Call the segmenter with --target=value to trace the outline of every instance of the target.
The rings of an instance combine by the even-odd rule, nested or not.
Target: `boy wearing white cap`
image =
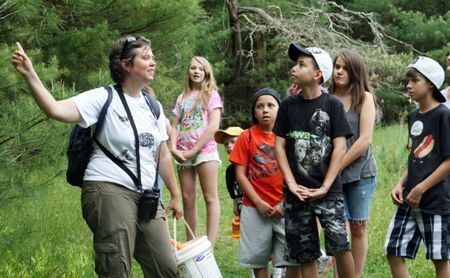
[[[440,103],[445,102],[445,97],[438,91],[444,80],[444,72],[441,66],[435,61],[426,57],[419,57],[408,66],[406,71],[407,83],[407,89],[409,96],[419,104],[419,108],[415,109],[407,116],[408,124],[408,147],[410,151],[407,168],[391,192],[392,202],[396,204],[397,208],[391,220],[386,237],[385,250],[393,277],[409,277],[408,270],[403,258],[415,259],[420,243],[424,241],[426,249],[426,258],[433,261],[436,272],[436,277],[450,277],[450,273],[448,261],[450,257],[450,180],[449,176],[450,162],[450,110]]]
[[[300,269],[303,277],[318,277],[316,260],[321,256],[319,235],[316,220],[318,218],[324,231],[325,237],[325,246],[327,254],[335,256],[339,275],[343,277],[354,277],[354,267],[344,220],[344,207],[341,181],[339,175],[340,163],[346,151],[346,139],[352,135],[351,129],[346,119],[342,103],[336,96],[321,92],[320,85],[331,77],[333,67],[331,58],[327,52],[320,48],[314,47],[304,48],[292,43],[289,48],[289,56],[296,64],[291,71],[292,82],[301,86],[302,90],[299,94],[285,98],[280,106],[273,131],[277,136],[275,142],[276,157],[284,179],[286,238],[289,259],[300,264]]]

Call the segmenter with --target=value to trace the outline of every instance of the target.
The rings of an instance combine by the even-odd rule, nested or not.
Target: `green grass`
[[[81,215],[80,202],[80,190],[66,184],[63,175],[30,192],[28,197],[16,198],[0,205],[0,277],[94,277],[93,262],[92,236]],[[373,142],[379,169],[378,184],[372,205],[369,232],[369,251],[363,277],[390,277],[390,272],[383,251],[386,229],[395,208],[390,199],[390,190],[400,175],[406,164],[407,151],[405,147],[407,136],[407,129],[405,125],[396,125],[376,129]],[[249,271],[238,266],[238,241],[231,238],[232,202],[226,190],[224,172],[228,164],[224,150],[220,147],[223,164],[220,170],[219,183],[219,192],[222,214],[215,252],[216,259],[224,277],[248,277]],[[431,262],[425,260],[422,247],[416,260],[407,262],[412,277],[433,277],[434,269]],[[65,161],[55,162],[55,169],[42,171],[26,178],[31,183],[38,184],[56,172],[65,168]],[[198,231],[200,235],[205,234],[205,207],[200,191],[198,196],[199,226]],[[138,264],[133,262],[133,277],[143,277]],[[180,224],[178,230],[179,237],[186,238]],[[166,191],[164,200],[169,200]],[[332,277],[331,272],[327,277]]]

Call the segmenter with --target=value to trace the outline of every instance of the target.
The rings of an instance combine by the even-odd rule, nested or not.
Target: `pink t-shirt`
[[[214,90],[211,93],[208,103],[207,109],[203,109],[201,105],[193,106],[197,99],[198,91],[192,91],[188,97],[183,99],[182,94],[178,97],[173,113],[178,119],[177,149],[182,150],[189,150],[193,149],[195,145],[204,132],[208,125],[208,118],[210,113],[215,109],[223,109],[222,101],[218,92]],[[201,149],[199,153],[209,153],[217,150],[217,144],[212,137]]]

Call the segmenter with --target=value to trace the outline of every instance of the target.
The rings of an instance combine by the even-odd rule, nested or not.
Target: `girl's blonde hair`
[[[194,60],[202,65],[205,73],[205,77],[201,84],[200,92],[199,93],[196,102],[194,103],[194,107],[201,104],[203,109],[206,109],[208,104],[209,99],[212,90],[217,90],[217,86],[210,63],[208,62],[206,58],[199,56],[194,56],[191,60],[188,66],[184,81],[183,93],[182,94],[182,99],[188,97],[190,93],[193,89],[192,82],[189,76],[189,70],[191,65]]]
[[[353,50],[342,50],[336,57],[333,62],[333,65],[335,65],[337,59],[341,58],[346,65],[349,76],[350,81],[349,86],[349,90],[351,97],[352,102],[351,106],[359,115],[360,113],[365,100],[365,92],[370,92],[372,95],[376,106],[377,104],[376,98],[370,85],[368,79],[368,75],[365,66],[363,57],[357,52]],[[333,94],[336,87],[333,76],[331,80],[329,88],[329,92]]]

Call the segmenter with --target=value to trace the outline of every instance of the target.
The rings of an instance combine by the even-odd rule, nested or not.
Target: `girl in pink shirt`
[[[213,138],[214,134],[219,128],[221,112],[223,107],[210,64],[205,58],[196,56],[191,59],[185,78],[183,92],[178,96],[176,104],[173,110],[174,117],[172,125],[171,150],[178,166],[178,173],[182,192],[184,213],[186,221],[195,233],[197,222],[196,189],[196,172],[198,176],[207,210],[207,236],[213,246],[215,241],[219,225],[220,211],[217,188],[218,169],[220,161],[216,143]],[[192,239],[188,232],[188,240]]]

